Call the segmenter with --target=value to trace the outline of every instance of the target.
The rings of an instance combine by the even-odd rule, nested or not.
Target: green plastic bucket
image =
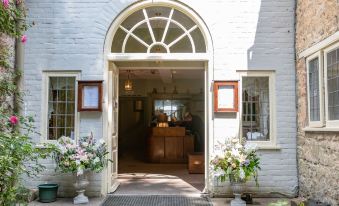
[[[53,202],[56,201],[58,186],[58,184],[40,184],[42,185],[38,185],[39,191],[39,201],[45,203]]]

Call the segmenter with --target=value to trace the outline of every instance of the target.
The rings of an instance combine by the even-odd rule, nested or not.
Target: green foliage
[[[5,5],[2,0],[0,3],[0,33],[3,33],[8,35],[12,37],[20,37],[27,28],[27,25],[25,21],[26,17],[26,11],[25,9],[23,0],[16,0],[14,1],[9,1],[9,6],[5,6]],[[21,21],[20,25],[18,22]],[[22,4],[19,6],[17,5]]]
[[[44,166],[39,163],[39,160],[49,157],[55,149],[55,146],[51,145],[46,145],[42,148],[39,148],[31,141],[30,136],[34,131],[33,124],[34,123],[33,118],[29,117],[8,116],[6,111],[0,111],[0,119],[1,125],[0,132],[0,205],[8,205],[14,201],[18,201],[17,196],[18,193],[22,193],[22,189],[20,185],[20,178],[24,175],[30,177],[35,176],[44,169]],[[19,119],[17,123],[15,122],[15,118]],[[14,118],[14,120],[10,121]]]

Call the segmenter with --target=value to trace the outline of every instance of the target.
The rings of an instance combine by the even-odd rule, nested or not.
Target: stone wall
[[[339,4],[337,0],[311,0],[313,1],[297,0],[296,23],[296,43],[297,63],[296,67],[297,75],[297,94],[298,98],[297,102],[298,110],[298,152],[299,174],[299,194],[304,197],[318,200],[336,205],[339,203],[339,189],[338,185],[339,179],[339,132],[304,132],[302,129],[308,125],[307,108],[307,89],[306,85],[307,81],[306,72],[305,58],[299,58],[298,54],[308,48],[333,34],[339,30]]]

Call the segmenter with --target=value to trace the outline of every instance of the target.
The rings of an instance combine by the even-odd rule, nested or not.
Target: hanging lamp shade
[[[133,89],[133,84],[131,80],[129,79],[125,81],[124,87],[126,91],[132,91]]]
[[[125,91],[132,91],[133,89],[133,83],[130,79],[130,75],[128,73],[128,79],[125,81],[124,86]],[[128,71],[129,73],[131,72],[129,71]]]

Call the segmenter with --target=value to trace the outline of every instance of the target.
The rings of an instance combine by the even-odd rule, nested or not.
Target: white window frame
[[[79,112],[77,111],[78,93],[78,80],[82,79],[81,78],[81,74],[80,71],[44,71],[43,73],[42,86],[42,101],[41,109],[42,107],[41,120],[41,142],[44,143],[55,143],[58,141],[56,140],[48,140],[47,137],[48,132],[47,123],[48,119],[47,117],[48,112],[49,82],[50,77],[75,77],[75,106],[74,127],[74,136],[75,140],[77,140],[79,136],[79,127],[80,123],[79,116]]]
[[[239,73],[240,85],[239,93],[240,103],[240,112],[239,116],[240,126],[239,130],[240,132],[240,136],[243,137],[242,130],[242,115],[243,111],[242,96],[242,92],[243,88],[242,83],[242,78],[245,77],[268,77],[269,79],[269,90],[270,122],[270,140],[268,141],[252,141],[254,140],[248,141],[257,145],[259,149],[280,149],[277,145],[276,132],[276,99],[275,95],[276,91],[275,84],[275,71],[271,70],[265,70],[247,71],[242,70],[240,71],[236,71]]]
[[[339,120],[329,120],[328,103],[328,96],[327,73],[327,54],[334,50],[339,49],[339,42],[336,43],[330,46],[325,49],[324,50],[324,68],[325,92],[325,106],[326,116],[325,114],[326,120],[326,127],[331,128],[339,128]]]
[[[323,56],[321,51],[318,52],[306,58],[307,78],[307,102],[308,110],[307,108],[308,114],[308,119],[309,127],[323,127],[324,125],[324,96],[323,83],[324,79],[323,72]],[[309,76],[309,63],[316,58],[318,58],[318,67],[319,89],[319,95],[320,119],[319,121],[311,121],[310,104],[310,95]]]

